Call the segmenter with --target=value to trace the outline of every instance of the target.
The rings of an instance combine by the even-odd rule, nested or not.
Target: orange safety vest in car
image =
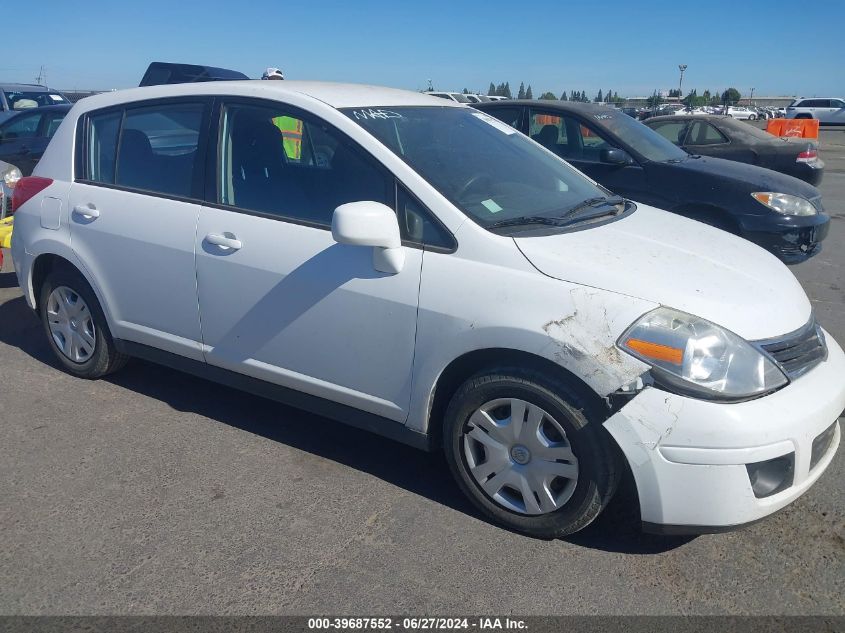
[[[301,149],[303,130],[303,121],[289,116],[282,116],[273,118],[274,125],[279,128],[282,133],[283,139],[283,145],[286,157],[290,160],[297,161],[301,160]]]

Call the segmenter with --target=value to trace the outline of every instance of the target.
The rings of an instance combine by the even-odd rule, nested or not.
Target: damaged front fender
[[[585,381],[601,396],[607,396],[633,382],[649,369],[648,365],[619,349],[616,344],[619,334],[630,326],[630,310],[618,307],[614,309],[606,300],[605,292],[591,288],[575,287],[569,291],[572,312],[559,319],[548,320],[541,327],[550,339],[547,351],[555,361]]]

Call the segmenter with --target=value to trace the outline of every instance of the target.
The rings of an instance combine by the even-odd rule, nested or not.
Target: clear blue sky
[[[399,0],[365,0],[290,2],[254,0],[196,2],[176,0],[93,0],[84,3],[50,0],[32,6],[39,18],[19,16],[7,22],[5,42],[0,60],[0,81],[32,82],[43,63],[50,85],[58,88],[123,89],[137,84],[150,60],[179,61],[229,67],[257,78],[265,66],[281,66],[287,78],[362,82],[414,89],[425,88],[430,77],[436,89],[486,91],[490,82],[509,81],[514,93],[521,81],[532,85],[534,97],[545,91],[584,90],[592,97],[599,88],[630,97],[678,87],[678,63],[688,64],[683,87],[715,91],[734,86],[745,96],[754,86],[756,95],[845,95],[845,0],[821,0],[799,3],[776,0],[637,1],[633,0],[522,2],[515,0],[410,2]]]

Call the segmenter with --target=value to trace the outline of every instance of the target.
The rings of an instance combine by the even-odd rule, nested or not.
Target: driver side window
[[[545,112],[531,109],[529,119],[529,135],[532,139],[566,160],[581,160],[595,162],[599,162],[602,150],[614,147],[596,130],[573,117]]]

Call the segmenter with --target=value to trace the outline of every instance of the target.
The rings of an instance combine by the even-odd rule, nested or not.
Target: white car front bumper
[[[837,420],[845,408],[845,353],[827,332],[828,359],[778,392],[743,403],[728,404],[685,397],[654,388],[646,388],[606,421],[605,426],[620,446],[630,465],[638,490],[643,524],[646,530],[667,533],[695,533],[721,531],[759,520],[791,503],[814,484],[831,462],[839,444],[841,432]],[[787,475],[782,489],[767,496],[755,495],[748,466],[778,458],[792,460],[791,481]],[[820,438],[813,462],[813,443],[829,429],[828,434]]]

